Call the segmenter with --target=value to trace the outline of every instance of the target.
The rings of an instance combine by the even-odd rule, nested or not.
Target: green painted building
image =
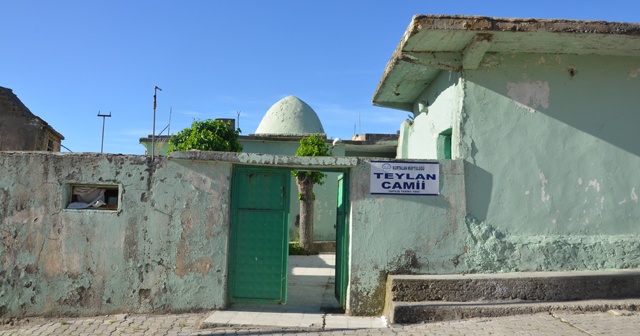
[[[464,164],[466,231],[450,254],[465,264],[464,272],[484,272],[631,268],[640,266],[640,206],[638,196],[640,189],[640,132],[636,129],[640,122],[640,26],[636,24],[589,21],[515,19],[457,16],[418,16],[414,17],[391,58],[373,97],[373,104],[413,113],[413,119],[402,123],[397,158],[415,159],[462,160]],[[429,272],[447,272],[447,268],[439,267]],[[425,230],[438,227],[440,223],[430,223]]]

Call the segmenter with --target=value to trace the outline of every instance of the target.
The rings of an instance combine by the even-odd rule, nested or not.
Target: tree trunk
[[[298,176],[296,179],[300,196],[300,244],[302,249],[304,249],[305,253],[309,254],[313,253],[313,215],[314,209],[313,184],[313,178],[309,175],[302,177]]]

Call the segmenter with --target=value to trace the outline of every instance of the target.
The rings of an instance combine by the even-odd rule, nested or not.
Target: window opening
[[[452,159],[451,151],[452,139],[451,140],[452,134],[452,129],[450,128],[439,134],[437,144],[437,159]]]
[[[70,198],[71,202],[67,205],[67,209],[87,209],[110,210],[117,210],[119,203],[119,186],[115,185],[102,185],[98,186],[94,185],[74,185],[71,189],[71,196]]]

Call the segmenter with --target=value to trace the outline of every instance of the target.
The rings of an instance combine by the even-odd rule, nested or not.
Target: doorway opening
[[[232,201],[229,276],[229,301],[232,309],[277,312],[332,313],[343,312],[345,308],[348,282],[348,249],[349,243],[348,230],[348,171],[342,170],[338,180],[338,187],[335,193],[337,200],[334,225],[336,244],[335,252],[325,252],[317,255],[303,256],[289,255],[289,214],[291,207],[300,205],[290,201],[292,189],[290,169],[238,166],[234,168],[232,184]]]

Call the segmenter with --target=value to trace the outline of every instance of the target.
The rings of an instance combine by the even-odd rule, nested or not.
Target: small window
[[[54,144],[53,140],[49,139],[48,140],[47,147],[47,151],[54,151]]]
[[[72,185],[70,189],[71,194],[66,209],[86,210],[118,210],[119,202],[119,185]]]
[[[452,132],[451,128],[450,128],[439,134],[437,144],[437,159],[451,159],[452,157],[451,151],[452,141]]]

